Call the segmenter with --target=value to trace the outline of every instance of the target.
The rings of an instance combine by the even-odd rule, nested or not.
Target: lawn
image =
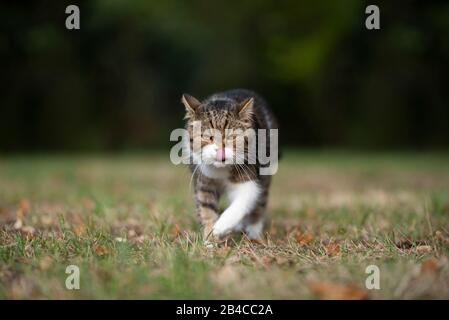
[[[285,153],[273,182],[269,205],[271,223],[265,240],[257,243],[238,236],[214,249],[203,246],[189,186],[190,174],[186,167],[171,165],[168,154],[23,156],[0,157],[0,298],[101,299],[108,298],[171,299],[292,299],[449,298],[449,154],[310,152],[290,152]],[[365,268],[371,264],[379,267],[380,289],[367,290]],[[80,268],[80,290],[68,290],[65,285],[69,264]]]

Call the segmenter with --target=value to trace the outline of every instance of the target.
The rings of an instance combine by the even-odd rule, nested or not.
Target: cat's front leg
[[[216,186],[211,183],[209,179],[204,178],[199,182],[197,183],[195,195],[197,207],[197,212],[203,227],[203,238],[206,240],[212,232],[213,227],[218,218],[218,207],[219,191]]]
[[[230,184],[227,189],[231,203],[227,209],[222,214],[213,227],[213,235],[218,238],[221,238],[235,230],[244,217],[251,213],[257,204],[260,193],[260,188],[256,181],[247,181],[243,182]]]

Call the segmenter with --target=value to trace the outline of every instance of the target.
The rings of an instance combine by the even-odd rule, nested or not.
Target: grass
[[[266,239],[261,243],[253,243],[239,235],[218,248],[206,248],[201,240],[192,199],[187,168],[173,166],[166,155],[90,156],[21,156],[7,157],[0,160],[0,298],[101,299],[107,298],[168,299],[236,299],[389,298],[449,298],[449,156],[445,154],[364,154],[337,152],[290,152],[285,154],[273,183],[269,206],[271,225]],[[375,264],[380,269],[380,290],[365,289],[366,266]],[[67,265],[77,265],[80,269],[80,290],[67,290],[65,285]]]

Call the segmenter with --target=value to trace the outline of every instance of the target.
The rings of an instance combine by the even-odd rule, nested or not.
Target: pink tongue
[[[220,148],[217,152],[217,153],[216,157],[218,161],[224,161],[225,159],[225,150],[224,148]]]

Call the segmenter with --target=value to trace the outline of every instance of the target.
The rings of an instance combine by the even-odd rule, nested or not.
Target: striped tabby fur
[[[220,239],[233,232],[238,231],[245,232],[250,239],[257,239],[261,237],[266,223],[266,209],[271,176],[259,174],[260,163],[249,164],[247,153],[241,156],[245,158],[244,164],[191,164],[197,212],[204,230],[203,234],[205,239],[211,238]],[[224,138],[221,147],[225,150],[234,143],[237,136],[226,136],[226,129],[250,129],[278,129],[278,123],[265,101],[255,93],[247,90],[232,90],[212,95],[201,102],[189,95],[183,95],[182,101],[186,109],[186,128],[190,135],[190,156],[194,158],[204,154],[211,148],[215,150],[221,146],[215,146],[215,141],[203,133],[208,129],[214,129],[219,130]],[[220,216],[219,200],[221,196],[226,196],[229,201],[229,205]],[[201,136],[193,136],[193,122],[198,120],[201,124]],[[194,139],[201,139],[201,154],[196,154],[192,148]],[[218,151],[213,151],[212,161]],[[245,148],[250,142],[245,139]],[[234,159],[240,155],[233,154]]]

